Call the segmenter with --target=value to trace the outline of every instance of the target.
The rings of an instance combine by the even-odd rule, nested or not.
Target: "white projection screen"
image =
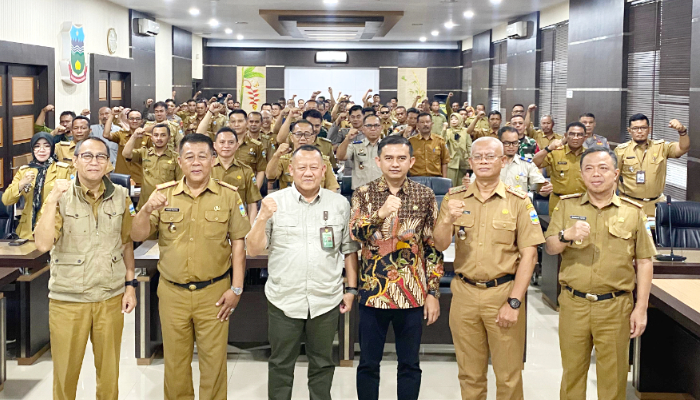
[[[333,67],[327,68],[287,68],[285,70],[285,97],[289,99],[296,94],[298,99],[308,100],[314,91],[322,91],[321,96],[328,98],[328,86],[332,87],[336,99],[339,93],[352,95],[351,100],[361,105],[362,97],[368,89],[372,89],[373,93],[379,93],[379,68],[370,69]]]

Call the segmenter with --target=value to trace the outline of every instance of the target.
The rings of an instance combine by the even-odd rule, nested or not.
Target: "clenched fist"
[[[573,226],[569,228],[564,231],[564,240],[571,240],[577,242],[581,242],[590,235],[590,226],[587,222],[581,221],[577,221]]]
[[[283,155],[287,153],[289,151],[290,147],[288,143],[286,142],[279,144],[278,148],[276,153]]]
[[[51,112],[53,112],[55,108],[53,105],[50,104],[46,106],[41,110],[46,113]]]
[[[52,204],[56,204],[65,192],[69,189],[71,182],[65,179],[57,179],[54,184],[54,186],[52,190],[47,197],[46,201]]]
[[[155,190],[150,196],[147,202],[143,205],[142,210],[150,215],[154,211],[160,210],[166,207],[168,203],[167,199],[164,194],[159,191],[160,190]]]
[[[258,217],[264,220],[269,220],[277,210],[277,205],[274,199],[269,197],[265,197],[261,203],[261,208]]]
[[[448,214],[449,222],[451,223],[455,221],[463,214],[464,208],[464,203],[460,200],[455,200],[453,199],[448,201]]]
[[[528,107],[528,111],[531,112],[537,109],[537,106],[534,104],[530,104]]]
[[[674,119],[669,122],[669,127],[679,132],[680,133],[684,133],[688,130],[687,129],[681,122],[676,119]]]
[[[553,139],[547,147],[550,151],[552,151],[563,148],[563,144],[561,140],[557,139]]]
[[[378,214],[379,218],[384,219],[394,213],[397,213],[400,208],[402,204],[401,199],[393,195],[389,195],[387,199],[380,209],[378,210]]]

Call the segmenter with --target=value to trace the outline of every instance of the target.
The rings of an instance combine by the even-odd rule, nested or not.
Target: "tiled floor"
[[[542,303],[540,291],[532,287],[529,293],[527,362],[523,371],[525,398],[529,400],[558,400],[561,369],[557,330],[558,315]],[[156,360],[152,366],[137,366],[134,357],[134,314],[127,316],[123,338],[120,383],[120,399],[142,399],[155,400],[163,398],[163,360]],[[228,371],[228,392],[231,399],[254,400],[267,398],[267,366],[263,351],[229,354]],[[35,365],[19,367],[15,361],[8,361],[7,380],[4,391],[0,393],[0,399],[44,400],[52,397],[52,365],[50,354],[45,354]],[[457,366],[453,356],[441,345],[423,351],[441,354],[425,354],[421,365],[423,371],[421,400],[460,399],[459,387],[457,379]],[[356,399],[354,368],[336,368],[332,394],[334,399]],[[95,399],[95,371],[90,347],[86,353],[78,389],[78,399]],[[390,354],[382,365],[380,399],[395,399],[396,387],[395,371],[396,365],[395,357]],[[308,399],[306,384],[307,363],[301,358],[296,367],[296,379],[293,395],[293,399]],[[590,367],[588,399],[596,399],[595,365]],[[488,399],[495,399],[495,377],[489,367],[489,388]],[[196,356],[193,365],[195,388],[199,380]],[[628,400],[637,399],[628,383]]]

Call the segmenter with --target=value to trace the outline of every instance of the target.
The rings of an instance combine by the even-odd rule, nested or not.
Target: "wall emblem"
[[[72,85],[79,84],[85,81],[87,77],[87,69],[84,45],[85,41],[84,31],[82,25],[74,25],[72,22],[68,21],[63,23],[61,31],[62,41],[62,57],[59,63],[62,81],[67,84]]]

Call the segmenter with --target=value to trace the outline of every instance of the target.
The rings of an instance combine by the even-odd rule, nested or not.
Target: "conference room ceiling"
[[[497,0],[340,0],[333,4],[326,4],[329,0],[259,0],[253,1],[231,0],[109,0],[116,4],[152,15],[162,21],[213,39],[272,40],[300,40],[292,35],[286,35],[270,23],[269,16],[270,11],[280,14],[310,11],[330,14],[334,11],[375,11],[389,16],[384,18],[385,27],[392,25],[385,33],[381,27],[381,22],[369,20],[364,29],[373,32],[373,35],[364,34],[362,29],[356,30],[357,35],[348,37],[350,41],[365,40],[398,41],[418,41],[422,36],[429,42],[458,41],[507,22],[514,17],[550,7],[565,1],[562,0],[502,0],[499,5]],[[319,40],[305,34],[300,30],[304,40]],[[189,11],[194,7],[200,13],[194,17]],[[475,15],[469,19],[463,15],[469,10]],[[450,21],[455,24],[450,30],[444,25]],[[212,18],[219,23],[214,27]],[[333,29],[332,24],[323,29]],[[432,31],[437,31],[437,36],[432,35]],[[263,17],[267,14],[268,21]]]

